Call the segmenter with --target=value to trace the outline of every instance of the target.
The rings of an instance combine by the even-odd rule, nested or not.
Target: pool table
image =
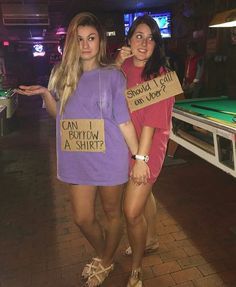
[[[6,134],[6,106],[4,105],[0,105],[0,136],[2,136]]]
[[[15,112],[17,108],[18,104],[18,96],[14,91],[13,89],[0,89],[0,104],[1,106],[5,105],[7,109],[7,113],[6,115],[7,119],[11,118]]]
[[[203,98],[183,100],[177,101],[174,106],[172,122],[172,129],[170,137],[173,141],[187,149],[233,176],[236,177],[236,99],[230,99],[226,97],[218,97],[216,98]]]

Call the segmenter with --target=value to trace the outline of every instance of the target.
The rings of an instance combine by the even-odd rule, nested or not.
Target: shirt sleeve
[[[167,99],[151,105],[145,108],[144,109],[144,126],[148,126],[150,127],[164,129],[170,129],[171,117],[174,101],[174,97],[172,97]]]
[[[113,114],[115,121],[119,124],[129,121],[130,119],[128,108],[125,96],[126,82],[125,78],[122,72],[118,70],[113,74],[115,74],[112,85],[113,101]]]

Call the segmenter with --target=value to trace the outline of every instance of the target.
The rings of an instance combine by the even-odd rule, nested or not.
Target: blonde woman
[[[138,144],[135,131],[129,116],[124,95],[126,83],[123,74],[116,68],[107,65],[106,52],[106,41],[102,27],[96,17],[89,13],[80,13],[74,17],[69,25],[62,59],[61,63],[54,69],[49,82],[49,88],[38,86],[20,86],[19,93],[30,96],[37,94],[41,95],[50,114],[56,118],[57,144],[58,178],[70,185],[70,195],[74,220],[86,238],[95,250],[96,256],[84,267],[82,275],[87,281],[88,287],[99,286],[113,269],[113,258],[122,234],[121,217],[121,201],[124,183],[128,181],[128,146],[132,154],[137,154]],[[75,152],[68,141],[64,145],[64,149],[61,148],[63,140],[61,136],[62,130],[74,126],[79,119],[87,119],[90,123],[94,120],[104,125],[100,133],[104,135],[103,149],[99,150],[101,142],[95,141],[88,147],[92,150],[85,152],[79,150]],[[95,216],[95,199],[98,190],[107,220],[107,228],[105,234]],[[81,137],[85,137],[86,133],[78,133],[74,136],[79,136],[78,149],[83,148],[84,141],[81,144]],[[66,120],[72,121],[70,126]]]

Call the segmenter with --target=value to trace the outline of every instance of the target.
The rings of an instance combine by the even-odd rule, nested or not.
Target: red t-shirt
[[[164,161],[169,135],[171,124],[171,117],[174,101],[174,97],[172,97],[167,99],[138,110],[131,113],[130,115],[139,139],[140,138],[143,126],[147,126],[155,128],[151,147],[149,153],[149,158],[148,165],[150,169],[151,176],[149,182],[153,184],[156,180],[161,170]],[[138,67],[134,66],[132,58],[128,58],[124,63],[122,67],[127,79],[127,89],[139,84],[145,81],[141,77],[143,67]],[[131,161],[131,168],[134,162],[135,161]],[[164,69],[160,72],[164,74]]]
[[[202,60],[202,56],[198,55],[197,55],[190,57],[190,55],[187,59],[185,65],[185,80],[187,84],[191,84],[196,77],[198,73],[198,68],[200,68],[200,66],[198,66],[200,60],[201,62]],[[201,71],[200,78],[197,80],[202,81],[203,79],[203,74]]]

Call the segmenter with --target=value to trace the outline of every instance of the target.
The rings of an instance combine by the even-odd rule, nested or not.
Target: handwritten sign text
[[[105,152],[104,121],[103,119],[64,119],[66,120],[61,120],[60,124],[61,138],[61,148],[63,151],[82,152]]]
[[[130,111],[132,112],[150,105],[160,101],[183,93],[181,85],[175,72],[171,71],[161,76],[159,76],[153,79],[126,90],[126,97]]]

